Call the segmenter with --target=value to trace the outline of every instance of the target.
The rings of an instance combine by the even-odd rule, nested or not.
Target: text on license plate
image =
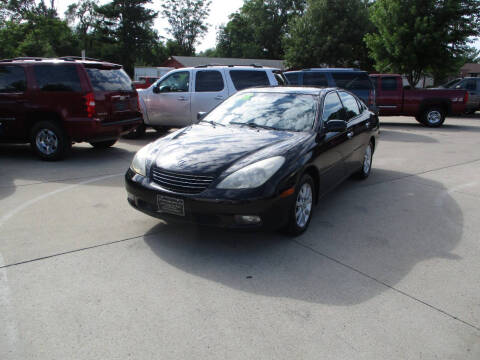
[[[157,200],[158,212],[167,213],[176,215],[181,216],[185,216],[184,201],[183,199],[180,199],[162,195],[157,195]]]

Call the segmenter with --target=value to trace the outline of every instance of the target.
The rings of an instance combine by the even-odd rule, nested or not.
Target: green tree
[[[476,0],[378,0],[373,6],[371,18],[378,32],[366,35],[365,39],[371,55],[375,61],[375,68],[382,72],[395,72],[407,75],[410,85],[414,86],[426,72],[441,77],[458,67],[460,59],[469,52],[468,38],[479,34],[480,1]]]
[[[164,0],[162,7],[162,13],[168,21],[170,26],[167,31],[172,35],[174,40],[178,45],[177,51],[181,52],[174,55],[178,55],[191,56],[195,54],[195,44],[204,36],[208,29],[205,19],[209,16],[211,0]]]
[[[65,21],[59,19],[54,8],[46,6],[43,1],[39,2],[25,0],[19,1],[10,1],[2,1],[2,10],[4,10],[5,20],[0,28],[0,58],[6,58],[24,56],[35,56],[44,57],[70,55],[78,53],[78,43],[75,36]],[[50,2],[50,6],[54,6],[54,2]]]
[[[75,31],[80,39],[83,49],[90,50],[92,43],[92,34],[102,18],[97,11],[95,2],[92,0],[81,0],[76,3],[70,4],[65,13],[66,19],[70,26],[74,27]]]
[[[244,4],[239,11],[230,15],[229,22],[225,25],[221,27],[217,35],[217,52],[219,56],[245,58],[261,58],[278,59],[283,57],[284,53],[282,41],[283,36],[289,32],[289,24],[291,19],[302,14],[305,6],[305,0],[246,0]]]
[[[368,52],[363,39],[364,35],[373,30],[368,13],[370,1],[365,0],[309,0],[304,15],[296,17],[292,20],[290,32],[284,37],[285,59],[290,67],[311,67],[324,65],[338,67],[345,67],[354,66],[363,68],[367,70],[371,67],[371,61],[368,56]]]
[[[158,13],[145,7],[153,1],[149,0],[114,0],[109,3],[99,7],[95,7],[96,11],[102,19],[97,26],[95,34],[98,40],[105,46],[99,53],[105,58],[115,60],[122,64],[129,74],[133,74],[133,69],[136,62],[144,62],[145,58],[151,55],[151,48],[158,45],[158,35],[153,29],[155,19]]]

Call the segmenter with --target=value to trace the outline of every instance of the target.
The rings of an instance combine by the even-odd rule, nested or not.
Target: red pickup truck
[[[376,103],[380,116],[394,116],[399,115],[414,116],[418,122],[429,127],[439,127],[444,123],[446,115],[455,115],[464,113],[468,97],[468,92],[464,90],[448,89],[413,89],[403,86],[403,81],[401,75],[389,74],[371,74],[370,77],[375,87],[376,93]]]

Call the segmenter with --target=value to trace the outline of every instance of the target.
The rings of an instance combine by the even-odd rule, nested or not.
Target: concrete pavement
[[[190,226],[168,225],[133,210],[127,205],[122,177],[136,150],[156,136],[153,132],[143,141],[122,141],[113,149],[101,152],[86,145],[74,145],[73,156],[60,164],[37,161],[27,146],[0,146],[0,359],[192,359],[480,359],[480,205],[480,116],[467,118],[449,119],[441,129],[425,129],[409,118],[382,118],[381,140],[374,157],[374,170],[367,182],[349,180],[321,201],[307,233],[293,240],[278,233],[233,233]]]

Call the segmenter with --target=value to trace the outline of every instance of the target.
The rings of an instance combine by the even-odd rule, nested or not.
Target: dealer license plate
[[[157,200],[158,212],[165,213],[181,216],[185,216],[184,201],[183,199],[180,199],[162,195],[157,195]]]

